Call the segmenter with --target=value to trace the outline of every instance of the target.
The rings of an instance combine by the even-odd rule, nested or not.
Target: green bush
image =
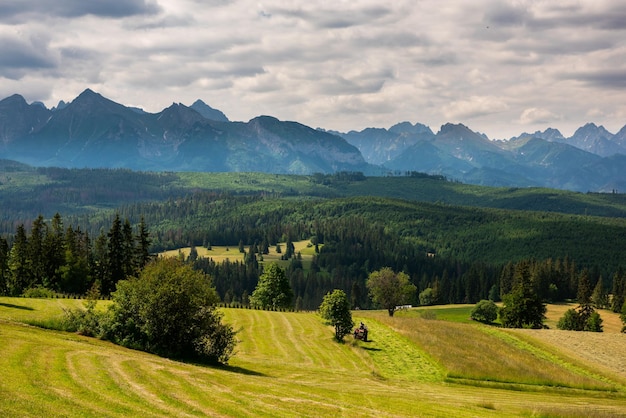
[[[23,297],[30,298],[56,298],[57,296],[56,292],[47,288],[41,286],[37,286],[37,287],[26,289],[22,294]]]
[[[602,319],[597,311],[591,312],[586,320],[580,312],[573,308],[567,310],[557,323],[557,328],[562,330],[581,331],[602,332],[603,330]]]
[[[110,310],[110,322],[106,328],[106,336],[113,341],[125,346],[142,350],[168,357],[227,363],[234,350],[235,342],[235,332],[232,327],[221,323],[222,315],[214,308],[219,299],[209,277],[176,259],[158,259],[145,267],[139,277],[118,282],[116,290],[113,294],[113,304]]]
[[[497,318],[498,314],[498,308],[494,302],[490,300],[480,300],[475,306],[472,310],[470,314],[471,319],[485,323],[491,323]]]
[[[434,294],[433,289],[429,287],[430,288],[427,288],[423,291],[419,293],[419,299],[420,305],[425,306],[432,305],[434,301]]]
[[[580,328],[578,312],[573,308],[567,310],[564,314],[559,320],[557,324],[557,328],[561,330],[573,330],[577,331]]]

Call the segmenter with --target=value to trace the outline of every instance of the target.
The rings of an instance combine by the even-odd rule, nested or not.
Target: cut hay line
[[[474,382],[483,381],[509,384],[535,385],[539,388],[546,386],[559,386],[573,388],[584,388],[610,390],[616,386],[611,383],[591,377],[591,373],[581,373],[578,369],[574,371],[554,362],[548,355],[541,358],[536,355],[539,350],[531,350],[529,346],[516,346],[512,342],[491,334],[499,330],[478,324],[465,324],[434,320],[426,320],[415,317],[388,317],[383,311],[371,312],[364,311],[359,314],[379,321],[405,336],[420,347],[431,356],[447,371],[447,378],[464,379]]]
[[[599,368],[615,375],[620,383],[626,386],[626,334],[618,333],[602,333],[555,330],[513,330],[514,333],[535,343],[546,345],[563,353],[576,360],[582,360],[591,370]]]
[[[563,357],[542,348],[535,344],[530,344],[527,338],[522,339],[523,334],[515,333],[520,330],[502,330],[481,325],[480,330],[495,336],[505,341],[513,346],[531,353],[539,359],[544,360],[550,364],[555,364],[580,376],[581,376],[580,382],[571,386],[576,387],[580,387],[584,389],[599,390],[616,390],[615,381],[593,372],[590,368],[586,368],[574,363]],[[587,378],[591,378],[597,382],[595,385],[589,382]],[[626,391],[626,386],[621,388]],[[547,330],[538,330],[541,331],[549,331]]]
[[[569,416],[583,416],[594,411],[590,416],[621,416],[626,410],[626,395],[622,392],[595,392],[561,388],[530,392],[452,384],[425,380],[421,374],[409,370],[415,365],[413,351],[426,353],[411,337],[396,332],[375,312],[358,311],[358,318],[366,319],[372,331],[372,346],[346,339],[344,344],[334,343],[332,327],[325,326],[318,315],[310,313],[288,313],[233,309],[224,309],[225,321],[244,327],[240,334],[242,342],[229,367],[209,367],[178,362],[127,349],[94,339],[0,321],[0,368],[3,372],[0,382],[0,416],[90,417],[157,416],[317,417],[321,416],[390,417],[419,416],[456,417],[485,416],[547,416],[564,412]],[[274,328],[273,338],[283,347],[276,350],[271,339],[257,331]],[[398,365],[407,369],[389,372],[396,364],[394,358],[388,365],[382,354],[399,358]],[[474,325],[461,325],[478,334]],[[300,344],[299,350],[289,349],[290,344]],[[280,328],[290,329],[291,334],[281,333]],[[373,375],[373,369],[384,379]]]
[[[442,382],[445,373],[425,352],[421,350],[407,338],[397,334],[389,327],[371,318],[356,317],[357,322],[362,321],[367,323],[370,341],[358,344],[369,353],[375,363],[381,371],[382,376],[386,378],[417,380],[423,382]]]

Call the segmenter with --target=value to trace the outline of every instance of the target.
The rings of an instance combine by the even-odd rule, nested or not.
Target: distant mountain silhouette
[[[162,171],[249,171],[302,174],[359,171],[369,175],[414,171],[442,175],[452,180],[483,185],[514,187],[540,186],[581,191],[626,191],[626,126],[615,135],[592,123],[585,124],[567,139],[557,129],[549,128],[543,132],[525,133],[511,139],[494,141],[462,124],[444,124],[437,133],[421,123],[402,122],[388,128],[372,128],[344,133],[311,128],[296,122],[285,122],[270,116],[258,116],[247,122],[232,122],[220,111],[199,100],[188,107],[177,102],[158,113],[150,113],[114,102],[88,88],[68,104],[62,101],[54,109],[48,109],[41,103],[28,104],[22,96],[15,94],[0,101],[0,159],[9,159],[36,166],[85,167],[122,167],[137,170]]]

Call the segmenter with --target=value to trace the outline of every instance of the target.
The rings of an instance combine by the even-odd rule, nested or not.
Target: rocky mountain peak
[[[216,121],[221,122],[229,122],[229,120],[224,113],[219,110],[215,109],[208,105],[202,100],[198,99],[189,107],[194,110],[207,119]]]

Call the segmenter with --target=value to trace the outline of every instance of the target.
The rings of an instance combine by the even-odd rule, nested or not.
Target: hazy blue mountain
[[[201,100],[198,99],[189,107],[194,110],[207,119],[216,121],[221,122],[228,122],[229,120],[224,113],[219,110],[215,109],[211,107]]]
[[[281,121],[271,116],[258,116],[247,122],[230,122],[223,113],[198,100],[191,106],[175,103],[157,113],[149,113],[114,102],[88,89],[69,103],[61,102],[52,110],[39,103],[28,104],[20,94],[0,100],[0,159],[11,159],[36,166],[87,167],[123,167],[138,170],[167,171],[250,171],[305,174],[318,172],[359,171],[369,174],[394,173],[412,171],[443,175],[453,180],[477,184],[513,187],[542,186],[582,191],[603,191],[626,190],[626,126],[613,135],[603,127],[589,123],[578,129],[572,137],[566,139],[557,129],[549,128],[542,132],[524,133],[509,140],[492,141],[484,134],[475,132],[463,124],[444,124],[436,134],[427,126],[419,123],[401,122],[387,129],[373,128],[343,133],[314,129],[296,122]]]
[[[4,149],[0,158],[10,158],[36,166],[89,167],[122,167],[140,170],[247,171],[265,171],[281,173],[302,173],[348,171],[370,172],[373,168],[366,163],[358,150],[338,136],[318,131],[294,122],[284,122],[268,117],[256,118],[247,123],[210,120],[192,108],[176,103],[156,114],[141,112],[114,102],[88,89],[66,106],[53,112],[36,105],[27,105],[21,96],[8,98],[0,104],[0,132],[6,132]]]
[[[511,138],[511,141],[533,138],[538,138],[553,142],[562,141],[566,139],[558,129],[551,128],[547,128],[544,132],[538,131],[534,133],[530,134],[528,133],[524,133],[517,137]]]
[[[24,136],[38,129],[45,124],[52,112],[39,104],[28,104],[21,95],[15,94],[0,101],[0,150],[4,146],[12,142],[16,139]]]
[[[592,123],[589,123],[577,129],[572,137],[568,138],[564,142],[579,148],[604,157],[620,153],[626,153],[626,148],[622,147],[619,143],[613,140],[614,135],[608,131],[602,126],[598,126]]]
[[[429,127],[418,123],[414,125],[408,122],[402,122],[391,127],[389,130],[381,128],[368,128],[361,131],[351,131],[345,134],[337,133],[351,144],[357,147],[361,152],[366,161],[372,164],[383,165],[401,155],[405,150],[413,145],[425,140],[429,140],[433,138],[434,134]]]

